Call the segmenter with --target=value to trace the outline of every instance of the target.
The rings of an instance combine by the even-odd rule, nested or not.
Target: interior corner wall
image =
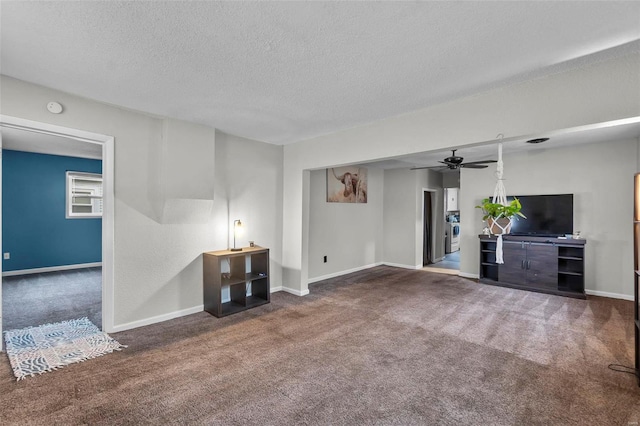
[[[586,263],[585,288],[591,291],[633,298],[633,238],[631,230],[631,222],[633,215],[633,176],[637,169],[638,141],[633,139],[546,150],[544,149],[522,153],[504,155],[504,168],[505,184],[508,195],[574,194],[574,231],[579,231],[587,241],[585,249]],[[480,210],[474,208],[481,200],[491,194],[495,186],[495,168],[483,169],[463,170],[461,174],[461,190],[464,196],[459,199],[462,216],[466,225],[461,228],[461,273],[478,276],[479,271],[479,238],[483,225]]]
[[[2,95],[0,107],[4,115],[114,136],[114,275],[114,331],[131,328],[201,310],[203,302],[202,281],[202,252],[218,248],[214,244],[214,224],[211,213],[205,218],[199,217],[200,222],[161,223],[154,207],[163,203],[157,199],[166,195],[155,189],[157,180],[162,178],[166,168],[171,167],[171,160],[158,155],[163,139],[163,118],[120,108],[1,75]],[[172,135],[172,143],[178,144],[180,140],[194,137],[206,139],[210,143],[187,144],[186,150],[194,157],[210,156],[211,150],[200,151],[196,148],[215,144],[215,129],[185,122]],[[63,104],[64,112],[60,114],[50,114],[45,107],[50,100]],[[209,175],[197,175],[204,181],[213,186]],[[188,208],[187,202],[174,206],[178,211]]]
[[[272,145],[216,131],[216,165],[214,211],[215,235],[215,249],[231,247],[233,243],[232,221],[239,218],[243,224],[243,233],[237,237],[236,245],[245,248],[252,240],[257,245],[270,249],[270,283],[272,290],[282,287],[282,234],[283,218],[282,214],[283,150],[282,146]],[[226,300],[228,288],[223,295]]]
[[[3,150],[2,163],[3,182],[2,193],[2,237],[2,251],[10,253],[10,259],[2,259],[2,271],[21,271],[41,268],[102,262],[102,218],[66,218],[66,171],[73,171],[102,174],[102,161],[100,160],[9,150]]]
[[[327,180],[326,169],[311,171],[310,176],[309,241],[309,255],[308,270],[309,280],[313,281],[371,266],[380,262],[382,258],[383,169],[367,168],[367,203],[339,203],[327,202]],[[322,260],[327,255],[327,264]]]
[[[228,248],[230,219],[237,217],[247,221],[247,233],[240,243],[245,244],[250,239],[271,249],[271,283],[277,287],[281,283],[282,211],[282,147],[233,137],[201,125],[154,116],[90,100],[0,75],[2,90],[0,109],[5,115],[108,135],[115,138],[115,161],[114,322],[116,331],[135,327],[203,310],[202,252]],[[54,115],[47,112],[46,106],[52,99],[65,106],[62,114]],[[188,167],[189,159],[197,159],[197,164],[175,180],[175,173]],[[193,208],[197,209],[198,215],[188,211]]]

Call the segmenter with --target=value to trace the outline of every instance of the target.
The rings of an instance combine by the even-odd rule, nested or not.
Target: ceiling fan
[[[457,150],[452,150],[452,156],[446,158],[442,161],[438,161],[445,166],[424,166],[412,167],[411,170],[424,169],[443,169],[456,170],[460,168],[469,168],[480,169],[489,167],[485,163],[494,163],[498,161],[494,160],[486,160],[463,163],[463,157],[458,156],[454,155]]]

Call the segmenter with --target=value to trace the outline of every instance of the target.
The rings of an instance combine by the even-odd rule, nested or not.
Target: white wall
[[[510,86],[355,128],[285,146],[284,151],[284,213],[283,260],[285,287],[297,294],[306,294],[308,279],[307,261],[308,255],[307,239],[309,231],[307,218],[309,206],[304,200],[305,171],[315,169],[356,163],[418,152],[443,149],[493,141],[500,132],[508,139],[640,115],[638,70],[640,66],[640,54],[634,54],[613,58],[591,65]]]
[[[368,195],[366,204],[344,203],[326,203],[326,170],[311,171],[310,176],[309,242],[309,280],[315,281],[332,275],[373,265],[382,261],[383,237],[382,233],[383,225],[383,170],[368,168],[367,172],[368,178],[367,183]],[[327,263],[322,262],[325,255],[329,258]]]
[[[236,245],[240,247],[248,246],[248,241],[254,241],[256,245],[270,248],[270,282],[272,291],[282,287],[282,171],[283,151],[282,147],[235,136],[216,131],[216,164],[214,214],[214,222],[217,228],[215,244],[218,250],[233,246],[233,234],[231,226],[233,220],[240,219],[243,224],[243,233],[236,238]]]
[[[100,103],[3,76],[0,81],[2,87],[1,112],[6,115],[104,134],[115,137],[115,224],[114,269],[115,330],[125,329],[202,309],[202,252],[227,248],[229,220],[237,217],[246,220],[249,236],[258,243],[272,249],[272,285],[278,287],[280,283],[282,204],[282,148],[225,136],[211,128],[175,120],[168,120]],[[65,107],[62,114],[54,115],[47,112],[46,105],[50,101],[58,101]]]
[[[506,193],[513,195],[574,194],[574,230],[579,230],[586,240],[586,271],[585,286],[587,290],[633,297],[633,238],[631,225],[633,216],[633,176],[638,170],[638,140],[624,140],[556,149],[543,150],[503,156]],[[479,244],[478,238],[483,226],[480,210],[473,208],[495,188],[495,166],[487,169],[463,170],[461,174],[461,191],[465,192],[461,200],[461,216],[475,219],[466,221],[461,230],[461,272],[478,276]]]

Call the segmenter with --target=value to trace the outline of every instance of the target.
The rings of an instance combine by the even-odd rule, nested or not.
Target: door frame
[[[57,136],[68,138],[83,142],[102,145],[103,201],[102,232],[102,329],[107,332],[113,331],[115,306],[114,297],[114,205],[115,201],[114,190],[114,163],[115,159],[114,144],[115,138],[111,136],[35,121],[0,114],[0,128],[4,127]],[[0,318],[2,318],[2,266],[0,262]],[[1,181],[2,167],[0,161],[0,204],[2,191]],[[0,226],[0,254],[1,252],[2,232]],[[2,212],[0,207],[0,225],[2,222]],[[0,151],[2,148],[2,140],[0,135]],[[2,331],[2,324],[0,320],[0,335]]]

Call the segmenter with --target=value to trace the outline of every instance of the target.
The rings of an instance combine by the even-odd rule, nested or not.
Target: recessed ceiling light
[[[533,144],[537,144],[545,142],[549,140],[549,138],[535,138],[537,139],[533,139],[526,141],[526,143]]]

